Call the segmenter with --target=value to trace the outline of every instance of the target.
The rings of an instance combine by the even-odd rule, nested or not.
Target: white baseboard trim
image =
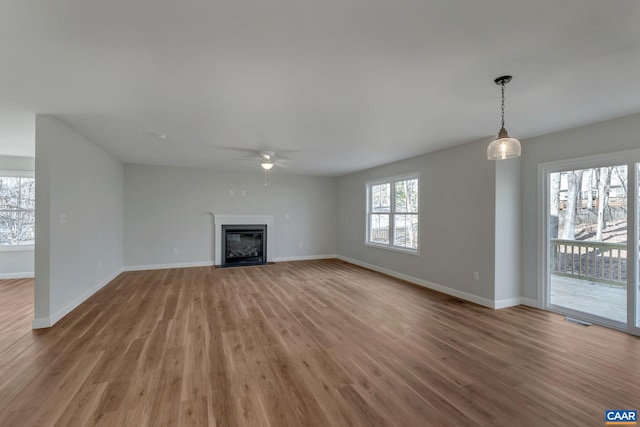
[[[5,279],[15,279],[30,278],[34,278],[34,272],[21,272],[19,273],[10,273],[0,274],[0,280]]]
[[[274,263],[275,262],[300,261],[312,260],[333,259],[337,258],[336,254],[326,254],[322,255],[315,255],[301,256],[283,257],[279,257],[273,258]]]
[[[32,322],[32,329],[39,329],[48,328],[52,326],[49,316],[45,318],[34,318]]]
[[[197,262],[176,263],[166,264],[139,265],[129,266],[125,266],[122,270],[126,272],[133,271],[156,270],[167,269],[180,268],[203,267],[208,267],[214,265],[214,261],[201,261]]]
[[[516,298],[512,298],[500,300],[496,300],[494,303],[494,309],[499,309],[511,307],[521,305],[522,303],[522,298],[520,297],[514,297]]]
[[[521,300],[521,304],[527,306],[535,308],[540,309],[542,308],[537,299],[522,297]]]
[[[400,279],[410,282],[414,284],[440,292],[449,295],[490,308],[495,308],[494,301],[445,286],[417,278],[391,270],[339,255],[336,255],[338,259],[375,271]]]
[[[108,277],[104,279],[95,286],[84,293],[68,304],[50,317],[42,318],[35,318],[32,322],[32,328],[35,329],[48,328],[52,326],[69,313],[113,280],[124,271],[122,269],[118,269]]]

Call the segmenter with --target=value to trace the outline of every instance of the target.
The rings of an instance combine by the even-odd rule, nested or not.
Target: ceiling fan
[[[257,161],[260,165],[265,171],[270,170],[275,166],[286,168],[289,167],[288,160],[280,157],[275,157],[275,152],[271,151],[261,151],[256,154],[247,157],[243,157],[234,159],[232,160],[244,160]]]
[[[269,181],[268,180],[268,172],[275,166],[286,168],[289,166],[288,160],[283,158],[276,158],[275,152],[271,151],[261,151],[249,156],[240,158],[232,159],[233,160],[243,160],[258,161],[258,162],[264,171],[265,176],[265,180],[264,185],[267,186]]]

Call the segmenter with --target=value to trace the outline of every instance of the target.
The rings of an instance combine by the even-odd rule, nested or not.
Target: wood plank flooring
[[[124,273],[49,330],[31,331],[33,284],[29,279],[0,282],[0,426],[326,426],[604,426],[604,409],[640,409],[640,338],[596,326],[586,327],[563,321],[559,315],[524,307],[493,311],[335,260],[322,260],[233,269],[195,268]]]

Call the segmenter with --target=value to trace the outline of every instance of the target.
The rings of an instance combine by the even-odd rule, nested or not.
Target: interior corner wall
[[[522,145],[522,269],[523,297],[537,302],[538,307],[543,305],[538,299],[538,287],[542,285],[542,277],[538,269],[538,223],[542,214],[538,198],[538,165],[549,162],[636,149],[640,146],[640,114],[636,114],[525,140]]]
[[[494,237],[495,227],[495,162],[486,161],[486,147],[489,141],[478,141],[435,152],[341,177],[338,181],[338,220],[337,247],[338,255],[345,260],[394,275],[428,287],[490,307],[494,307],[495,275],[494,269],[495,263]],[[406,174],[420,172],[419,203],[419,222],[420,252],[418,256],[365,245],[366,203],[366,181]],[[479,272],[479,280],[474,280],[474,272]]]
[[[264,173],[258,171],[244,172],[178,167],[125,164],[124,214],[125,218],[124,251],[125,269],[147,269],[202,265],[212,265],[214,261],[214,226],[212,214],[274,215],[273,233],[268,230],[268,238],[273,240],[273,261],[336,257],[336,178],[285,174],[278,171],[269,173],[266,187]]]
[[[21,278],[30,277],[34,277],[34,250],[30,245],[30,249],[19,248],[16,250],[15,248],[11,249],[3,248],[0,252],[0,279]],[[31,157],[0,156],[0,171],[19,172],[35,172],[35,159]]]
[[[51,326],[123,271],[123,165],[112,156],[53,117],[38,115],[36,119],[36,190],[35,311],[34,328]]]

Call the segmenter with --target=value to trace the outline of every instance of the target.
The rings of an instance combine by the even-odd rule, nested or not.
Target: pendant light
[[[501,128],[498,135],[498,138],[489,145],[487,151],[487,158],[490,160],[500,160],[518,157],[521,155],[521,146],[519,141],[515,138],[509,137],[505,125],[504,115],[505,109],[505,85],[512,80],[512,76],[500,76],[493,81],[497,84],[501,86],[502,95],[501,114]]]

